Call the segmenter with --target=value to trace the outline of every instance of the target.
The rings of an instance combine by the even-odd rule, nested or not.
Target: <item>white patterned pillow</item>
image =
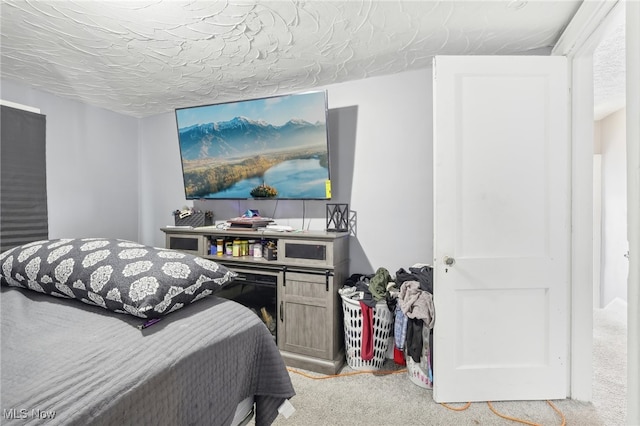
[[[125,240],[98,238],[83,239],[63,239],[39,241],[16,247],[0,254],[0,281],[2,285],[21,287],[58,297],[78,299],[85,303],[100,306],[111,311],[130,314],[142,318],[158,318],[214,293],[233,280],[238,275],[214,261],[172,250],[151,247]]]

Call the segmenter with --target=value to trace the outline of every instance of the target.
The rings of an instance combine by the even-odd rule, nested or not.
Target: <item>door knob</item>
[[[451,257],[447,256],[444,257],[444,262],[447,266],[451,266],[455,263],[455,259]]]

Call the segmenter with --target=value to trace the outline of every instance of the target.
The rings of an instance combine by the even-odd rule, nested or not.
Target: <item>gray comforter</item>
[[[0,406],[3,424],[126,425],[228,425],[232,421],[236,405],[247,396],[256,395],[256,425],[271,424],[281,403],[295,394],[290,378],[271,335],[256,315],[238,303],[215,297],[209,297],[170,315],[145,330],[137,329],[143,320],[125,315],[115,314],[71,300],[60,300],[33,292],[1,287],[1,381]]]

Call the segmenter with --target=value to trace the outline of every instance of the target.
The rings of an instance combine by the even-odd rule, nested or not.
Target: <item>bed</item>
[[[217,297],[215,293],[233,280],[234,274],[214,262],[205,263],[199,258],[170,250],[153,248],[121,240],[85,239],[37,242],[0,254],[1,306],[0,398],[3,424],[127,425],[222,425],[241,424],[254,416],[256,425],[269,425],[276,419],[280,405],[295,394],[288,373],[271,334],[256,314],[236,302]],[[159,277],[166,272],[168,262],[171,276],[165,292],[162,283],[155,287],[149,277]],[[91,253],[108,250],[110,255],[102,254],[87,261]],[[72,246],[52,256],[53,250]],[[129,250],[129,257],[123,260],[121,252]],[[113,296],[119,287],[120,300]],[[80,247],[94,247],[82,252]],[[138,257],[130,257],[137,250]]]

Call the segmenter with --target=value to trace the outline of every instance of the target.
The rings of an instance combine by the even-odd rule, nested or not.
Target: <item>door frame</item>
[[[627,159],[628,163],[627,180],[627,208],[629,249],[628,304],[628,351],[627,374],[627,423],[632,424],[640,424],[640,339],[640,288],[638,284],[640,280],[640,147],[640,123],[636,120],[640,113],[640,84],[636,78],[640,73],[640,2],[626,1],[626,70],[627,74],[626,87],[626,115]]]
[[[616,1],[583,2],[574,17],[566,28],[552,51],[552,55],[563,55],[568,57],[571,94],[570,116],[571,160],[571,203],[572,207],[571,220],[571,280],[569,300],[570,319],[569,323],[570,347],[567,396],[575,400],[592,401],[593,340],[593,198],[593,53],[604,34],[607,22],[618,7],[624,7],[623,2]]]

